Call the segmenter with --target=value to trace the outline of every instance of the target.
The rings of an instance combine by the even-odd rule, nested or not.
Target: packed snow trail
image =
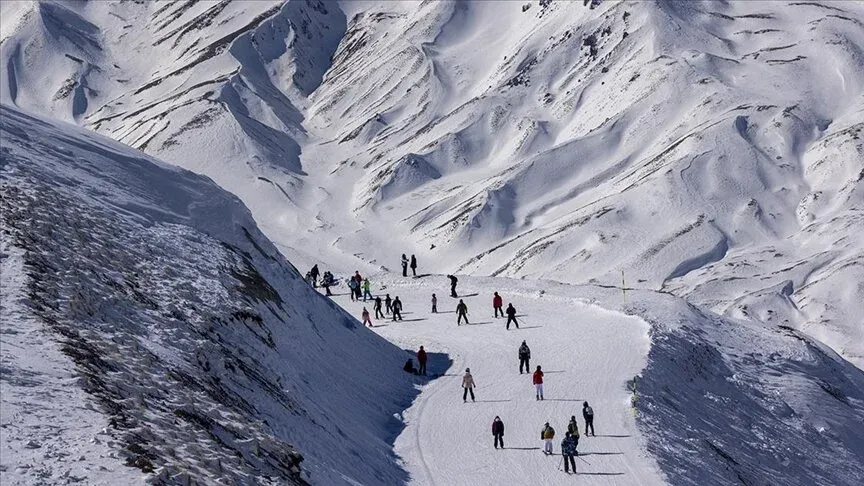
[[[639,319],[614,313],[563,295],[540,294],[516,280],[506,279],[459,277],[458,293],[468,306],[470,324],[457,326],[455,308],[459,300],[449,297],[449,281],[441,274],[407,279],[388,274],[370,275],[375,295],[399,297],[404,305],[404,321],[374,320],[374,331],[411,352],[416,366],[416,351],[422,344],[430,355],[428,371],[430,381],[418,378],[423,392],[404,414],[406,428],[397,439],[394,447],[416,484],[445,485],[470,484],[570,484],[575,480],[558,469],[561,465],[560,446],[570,417],[576,415],[580,430],[578,474],[591,477],[591,484],[663,484],[663,479],[653,459],[648,457],[636,426],[626,382],[643,369],[649,348],[648,325]],[[537,401],[530,373],[519,375],[517,349],[524,339],[531,349],[531,371],[539,365],[544,369],[544,401]],[[518,311],[519,329],[505,330],[506,318],[493,318],[492,297],[494,290],[503,295],[505,307],[511,301]],[[333,299],[357,317],[365,305],[374,316],[373,301],[351,302],[341,285]],[[467,366],[476,380],[476,402],[462,403],[461,378]],[[540,430],[547,420],[555,429],[554,456],[546,457],[541,450]],[[490,424],[497,414],[505,423],[504,450],[494,450]],[[596,437],[585,437],[582,402],[589,401],[595,412]],[[438,296],[438,314],[431,314],[431,293]],[[446,353],[453,364],[447,362],[437,353]]]

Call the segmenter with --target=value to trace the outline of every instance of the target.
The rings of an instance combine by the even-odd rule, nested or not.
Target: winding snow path
[[[406,427],[395,442],[395,449],[416,484],[443,485],[468,484],[570,484],[576,479],[558,470],[560,445],[570,415],[576,415],[580,425],[580,458],[576,459],[578,474],[592,477],[589,484],[644,485],[664,483],[654,460],[646,456],[635,422],[625,383],[643,368],[649,347],[648,326],[641,320],[614,313],[563,295],[542,294],[517,280],[460,278],[459,291],[468,305],[471,324],[456,327],[455,300],[449,297],[447,278],[437,275],[414,279],[379,274],[371,277],[374,291],[400,297],[404,304],[404,322],[376,321],[374,331],[413,353],[423,344],[429,353],[446,353],[452,361],[451,367],[441,355],[430,357],[429,374],[442,376],[422,385],[422,392],[404,416]],[[518,373],[517,349],[524,338],[532,351],[531,367],[542,366],[545,372],[545,401],[536,401],[530,375]],[[491,298],[494,290],[502,294],[505,304],[512,301],[519,312],[520,329],[505,331],[505,320],[492,318]],[[461,403],[461,376],[469,366],[476,381],[477,403]],[[541,452],[540,429],[547,420],[556,430],[555,457],[547,457]],[[582,402],[587,400],[595,410],[596,437],[585,438],[581,414]],[[493,449],[490,423],[497,414],[505,421],[505,450]],[[364,304],[350,301],[345,294],[333,298],[358,318]],[[430,314],[431,293],[439,295],[439,314]],[[371,301],[365,304],[374,316]]]

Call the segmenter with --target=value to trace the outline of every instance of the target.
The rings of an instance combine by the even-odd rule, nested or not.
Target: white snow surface
[[[333,450],[306,428],[286,439],[307,458],[301,466],[312,482],[487,484],[568,481],[538,450],[491,451],[489,423],[499,413],[508,425],[507,441],[534,446],[542,421],[554,419],[558,432],[577,402],[536,403],[514,370],[514,335],[535,335],[532,350],[552,359],[549,390],[566,399],[588,399],[598,411],[598,425],[631,437],[582,439],[591,483],[754,484],[858,484],[862,483],[862,371],[864,367],[864,200],[864,146],[860,139],[864,116],[864,3],[836,1],[528,1],[519,2],[353,1],[58,2],[42,1],[0,2],[0,98],[5,103],[84,126],[171,163],[207,176],[240,198],[277,249],[304,271],[315,261],[344,275],[358,269],[400,295],[419,321],[375,329],[400,346],[450,353],[449,376],[470,365],[488,394],[512,401],[459,404],[457,377],[444,376],[423,385],[394,444],[405,471],[382,459],[399,427],[377,418],[357,445],[339,476],[331,468]],[[539,327],[506,333],[497,324],[453,329],[452,314],[433,317],[422,314],[434,290],[444,304],[448,271],[479,295],[468,304],[483,315],[493,290],[518,297],[515,303]],[[408,281],[391,276],[401,253],[416,254],[427,277]],[[407,405],[412,392],[400,392],[378,410],[389,414]],[[627,382],[640,374],[635,423]],[[365,391],[358,399],[373,408],[380,394]],[[359,308],[340,295],[336,300],[357,317]],[[201,279],[192,269],[172,279]],[[401,390],[399,383],[376,384],[380,389]],[[585,344],[583,334],[604,345]],[[630,289],[623,304],[620,286]]]

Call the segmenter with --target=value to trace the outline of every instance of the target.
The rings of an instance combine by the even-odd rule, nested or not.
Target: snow
[[[494,289],[518,296],[517,308],[548,323],[518,333],[534,334],[568,372],[553,375],[577,393],[597,379],[595,400],[630,438],[596,442],[599,452],[620,448],[621,455],[597,457],[595,472],[625,472],[624,476],[595,476],[590,479],[631,485],[633,478],[678,484],[858,484],[861,480],[861,374],[864,352],[863,146],[860,140],[864,102],[864,8],[860,2],[598,2],[258,1],[254,2],[0,2],[0,99],[5,104],[84,126],[174,165],[205,175],[243,201],[207,208],[208,217],[192,218],[176,193],[152,195],[153,179],[137,173],[133,204],[98,203],[137,221],[177,224],[134,233],[191,268],[151,265],[153,280],[173,282],[152,289],[163,306],[191,295],[205,306],[225,309],[221,263],[244,260],[214,241],[245,249],[280,294],[305,292],[294,271],[272,263],[255,249],[306,270],[315,262],[344,276],[358,269],[404,294],[409,309],[424,308],[433,289],[446,301],[442,275],[454,272],[478,293],[469,306],[482,309]],[[505,410],[509,438],[533,437],[544,420],[520,405],[517,377],[483,373],[505,366],[492,349],[512,356],[514,346],[494,324],[449,331],[446,315],[376,330],[402,347],[434,342],[456,362],[471,361],[482,384],[515,400],[461,406],[449,376],[404,392],[411,382],[398,373],[385,382],[359,371],[344,382],[372,390],[351,397],[374,418],[344,446],[342,432],[331,427],[324,439],[315,427],[284,431],[282,437],[304,455],[303,472],[321,483],[482,482],[478,471],[537,482],[536,474],[557,475],[526,450],[524,463],[495,458],[486,441],[493,408]],[[337,341],[354,355],[356,339],[384,352],[396,367],[405,355],[380,342],[333,309],[300,293],[293,309],[308,324],[325,314],[353,329]],[[303,383],[294,393],[316,423],[355,422],[341,402],[321,405],[316,387]],[[171,352],[174,330],[145,341],[148,351],[168,363],[195,363],[193,355]],[[389,276],[403,253],[416,253],[427,276],[417,282]],[[427,439],[440,424],[479,430],[443,446]],[[88,188],[123,184],[129,173],[90,169]],[[328,349],[330,335],[300,349],[294,368],[313,369],[315,349]],[[183,172],[158,173],[158,186],[177,177],[203,200],[210,196]],[[559,346],[584,347],[580,335],[595,331],[594,340],[611,344],[567,356]],[[627,379],[640,375],[637,421],[631,422]],[[235,303],[269,317],[268,305],[237,294]],[[611,335],[595,324],[599,318],[642,333]],[[285,382],[310,378],[283,375],[271,350],[261,361]],[[449,403],[484,415],[437,415]],[[558,422],[570,415],[565,402],[548,401]],[[401,435],[397,417],[419,391]],[[566,313],[546,313],[544,302],[553,296]],[[261,227],[253,245],[237,228]],[[125,148],[100,153],[117,166]],[[75,147],[50,152],[49,160],[79,153]],[[349,460],[332,465],[334,441]],[[44,166],[39,177],[52,179],[57,166]],[[391,460],[393,440],[405,470]],[[356,317],[360,308],[336,297]],[[450,447],[473,455],[449,455]],[[108,243],[119,236],[99,233]]]

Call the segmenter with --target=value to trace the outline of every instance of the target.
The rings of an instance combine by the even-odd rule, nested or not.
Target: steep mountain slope
[[[3,237],[2,380],[2,482],[30,484],[67,481],[108,484],[147,479],[158,484],[198,484],[375,483],[395,484],[407,479],[392,453],[391,442],[401,424],[392,416],[407,407],[416,391],[402,370],[403,352],[370,332],[308,286],[261,233],[243,203],[205,178],[155,161],[123,145],[66,124],[46,121],[2,106],[2,232]],[[154,475],[133,474],[126,465]]]
[[[294,260],[306,262],[322,258],[351,267],[378,268],[409,247],[442,271],[620,284],[623,269],[626,285],[668,290],[731,316],[775,321],[808,331],[862,367],[861,274],[862,145],[859,139],[864,108],[864,7],[858,2],[800,1],[752,2],[565,2],[550,0],[515,2],[222,2],[3,2],[0,96],[8,102],[78,122],[176,164],[207,175],[243,199],[269,237]]]

